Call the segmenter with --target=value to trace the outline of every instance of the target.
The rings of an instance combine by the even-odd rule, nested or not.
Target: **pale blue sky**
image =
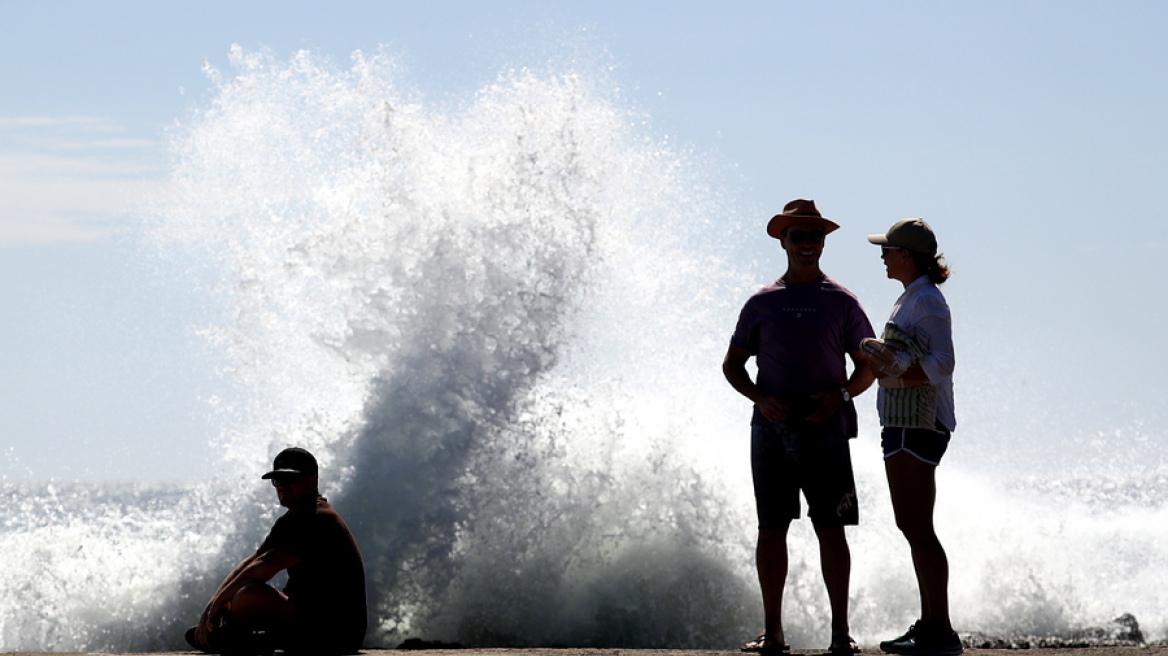
[[[206,355],[187,327],[205,316],[200,295],[176,275],[163,277],[117,234],[133,234],[130,206],[165,176],[164,129],[206,103],[210,90],[202,62],[226,70],[229,47],[268,48],[280,59],[302,48],[344,63],[353,50],[376,51],[381,44],[400,57],[419,92],[436,104],[462,102],[504,69],[523,66],[607,68],[629,109],[648,116],[648,133],[713,162],[718,184],[746,211],[729,222],[762,221],[793,197],[808,197],[845,227],[829,242],[824,268],[855,290],[878,322],[896,295],[863,237],[909,215],[932,222],[957,273],[947,292],[964,329],[960,345],[970,387],[978,387],[982,432],[1026,424],[1026,435],[1000,435],[1001,443],[1043,443],[1018,452],[1045,458],[1058,442],[1121,429],[1102,449],[1110,453],[1133,435],[1160,442],[1168,413],[1162,376],[1168,304],[1160,283],[1168,256],[1168,131],[1167,4],[1160,2],[496,2],[339,2],[0,2],[0,409],[0,475],[10,479],[160,477],[213,474],[205,439],[215,426],[201,399],[215,393]],[[759,281],[781,273],[777,252],[761,233],[741,246],[745,258],[758,258]]]

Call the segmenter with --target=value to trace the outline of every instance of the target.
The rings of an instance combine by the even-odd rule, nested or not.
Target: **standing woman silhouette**
[[[938,286],[946,281],[951,272],[937,253],[937,240],[931,227],[922,219],[904,219],[894,224],[886,234],[869,236],[869,242],[879,245],[888,278],[901,282],[905,290],[895,303],[881,338],[866,341],[861,348],[877,377],[879,387],[877,400],[882,430],[882,443],[886,473],[897,525],[909,543],[920,594],[921,616],[903,636],[879,643],[884,652],[909,656],[928,654],[954,656],[963,652],[961,641],[950,624],[948,596],[949,567],[946,553],[934,530],[933,517],[936,494],[935,472],[956,426],[952,380],[955,361],[950,310]]]

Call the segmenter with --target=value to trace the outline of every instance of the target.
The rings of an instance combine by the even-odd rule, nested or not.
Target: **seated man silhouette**
[[[204,652],[240,654],[270,652],[275,649],[306,654],[337,654],[356,653],[362,644],[367,622],[364,566],[362,556],[345,522],[318,492],[318,465],[312,454],[298,447],[284,449],[274,460],[273,470],[263,475],[276,489],[280,504],[289,510],[277,520],[259,548],[235,567],[210,599],[198,623],[186,632],[187,642]],[[267,583],[284,569],[288,572],[287,584],[281,592]]]

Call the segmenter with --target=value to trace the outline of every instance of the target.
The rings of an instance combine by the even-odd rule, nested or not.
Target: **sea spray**
[[[46,483],[6,483],[0,486],[0,501],[6,509],[0,532],[0,546],[4,567],[0,569],[0,592],[4,601],[0,622],[0,645],[6,650],[79,651],[160,648],[175,642],[160,629],[166,622],[191,621],[175,608],[176,594],[188,574],[216,567],[227,536],[238,528],[228,517],[227,485],[207,483],[194,486],[176,483],[118,482],[63,482]]]
[[[727,516],[742,524],[745,504],[726,505],[724,486],[693,465],[690,445],[706,442],[721,413],[687,379],[708,387],[716,368],[695,376],[686,371],[695,360],[716,364],[723,345],[705,330],[714,319],[724,324],[745,285],[710,252],[685,250],[718,215],[678,156],[630,130],[631,122],[576,75],[513,71],[487,87],[457,117],[428,112],[396,90],[389,61],[357,56],[350,71],[336,71],[302,53],[286,64],[236,51],[236,75],[223,82],[213,103],[176,136],[175,195],[156,234],[160,241],[211,257],[225,274],[222,289],[235,320],[207,331],[233,353],[245,390],[247,424],[223,440],[223,447],[256,470],[279,445],[297,442],[323,453],[323,470],[335,472],[333,500],[352,526],[367,558],[374,624],[369,644],[391,645],[409,636],[460,639],[477,644],[716,645],[752,630],[747,571],[748,532],[724,533]]]

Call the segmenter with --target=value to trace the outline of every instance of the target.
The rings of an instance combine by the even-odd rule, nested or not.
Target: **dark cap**
[[[936,254],[937,250],[937,243],[936,238],[929,224],[922,219],[916,218],[908,218],[897,222],[883,235],[869,235],[868,242],[878,245],[903,248],[913,252]]]
[[[318,468],[316,460],[312,454],[306,450],[298,447],[291,447],[283,450],[276,456],[273,462],[273,470],[266,473],[261,477],[267,480],[276,476],[291,475],[296,475],[308,477],[317,476]]]

